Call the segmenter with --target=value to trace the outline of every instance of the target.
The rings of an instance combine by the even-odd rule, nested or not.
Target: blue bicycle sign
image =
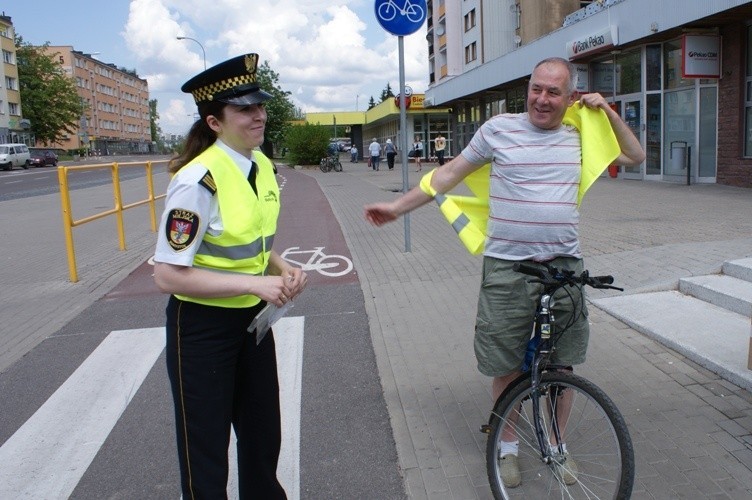
[[[377,19],[383,28],[387,31],[398,36],[411,34],[418,30],[422,25],[425,19],[426,13],[426,0],[376,0],[375,5],[375,11]]]

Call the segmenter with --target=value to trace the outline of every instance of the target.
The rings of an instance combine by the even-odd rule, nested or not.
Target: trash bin
[[[674,173],[678,173],[686,169],[687,163],[687,141],[672,141],[670,144],[670,157],[671,171]]]

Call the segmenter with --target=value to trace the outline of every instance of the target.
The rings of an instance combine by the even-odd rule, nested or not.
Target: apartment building
[[[576,64],[579,77],[578,92],[600,92],[622,116],[646,149],[648,159],[638,167],[618,167],[618,178],[685,183],[714,183],[752,187],[752,2],[736,0],[598,0],[589,2],[573,0],[428,0],[429,87],[426,92],[425,105],[452,108],[450,132],[457,151],[464,147],[481,124],[490,117],[501,112],[524,112],[527,81],[536,62],[550,56],[564,57]]]
[[[57,146],[67,150],[82,149],[94,155],[103,155],[145,153],[150,151],[151,143],[150,116],[148,82],[138,76],[135,72],[95,59],[93,55],[74,50],[72,46],[49,46],[47,50],[59,63],[67,75],[74,79],[82,105],[82,113],[75,133],[67,135]]]
[[[2,53],[2,64],[0,64],[0,143],[30,143],[29,130],[30,123],[22,118],[18,70],[16,62],[15,35],[11,17],[0,14],[0,49]]]

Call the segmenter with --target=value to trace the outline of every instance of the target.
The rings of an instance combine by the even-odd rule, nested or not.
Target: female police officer
[[[256,336],[248,333],[249,324],[267,303],[282,307],[305,288],[306,274],[290,266],[272,248],[280,208],[279,191],[272,162],[257,149],[263,141],[267,115],[263,103],[271,97],[256,84],[257,54],[247,54],[224,62],[201,73],[184,84],[181,90],[192,93],[200,116],[189,132],[184,152],[171,162],[170,171],[175,174],[169,184],[155,258],[155,281],[160,290],[171,294],[167,308],[167,366],[174,400],[183,498],[226,498],[230,425],[236,432],[240,496],[270,499],[285,498],[285,493],[275,476],[281,440],[278,384],[273,334],[269,332],[257,345]]]

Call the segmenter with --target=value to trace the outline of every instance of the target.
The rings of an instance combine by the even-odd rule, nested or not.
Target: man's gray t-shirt
[[[543,130],[530,123],[527,113],[497,115],[484,123],[461,154],[471,163],[479,165],[491,162],[490,187],[490,211],[484,255],[501,259],[546,261],[559,256],[581,257],[578,236],[579,213],[577,206],[577,197],[581,173],[581,150],[580,135],[576,128],[564,124],[556,130]]]

